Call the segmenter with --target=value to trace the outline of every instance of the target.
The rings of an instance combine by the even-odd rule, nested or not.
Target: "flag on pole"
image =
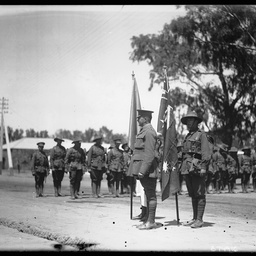
[[[170,193],[173,194],[177,193],[180,189],[179,181],[179,177],[177,167],[178,160],[177,147],[177,137],[175,124],[175,120],[172,107],[170,102],[170,98],[169,85],[168,78],[166,74],[166,67],[165,70],[165,78],[163,90],[161,98],[159,111],[157,128],[157,132],[161,133],[163,137],[163,153],[161,173],[161,186],[162,202],[170,196]]]
[[[132,73],[133,83],[133,87],[131,100],[130,115],[129,125],[128,138],[128,145],[133,151],[134,149],[134,145],[137,133],[138,133],[139,129],[138,123],[137,120],[137,109],[141,109],[141,106],[139,93],[137,84],[134,73]]]

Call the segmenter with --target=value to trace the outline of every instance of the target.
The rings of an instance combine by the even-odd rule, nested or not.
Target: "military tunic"
[[[55,194],[59,193],[60,196],[60,193],[61,183],[63,179],[65,170],[65,162],[66,150],[64,146],[60,145],[57,145],[53,147],[50,153],[50,168],[52,169],[52,173],[54,188],[58,190],[54,192],[56,193]]]
[[[252,166],[253,164],[252,169],[252,177],[253,189],[255,193],[256,191],[256,152],[254,152],[252,156]]]
[[[240,170],[241,175],[242,173],[241,181],[242,185],[247,185],[248,181],[249,183],[251,172],[252,172],[253,162],[252,157],[249,155],[244,155],[246,154],[239,156]]]
[[[68,169],[70,173],[70,181],[71,191],[71,195],[72,197],[72,193],[77,194],[78,190],[80,186],[80,183],[82,179],[83,173],[85,170],[85,153],[83,149],[81,148],[71,147],[73,148],[68,149],[65,159],[65,163],[66,169]]]
[[[200,199],[200,198],[204,199],[206,191],[205,175],[201,177],[200,172],[202,169],[207,170],[207,166],[209,165],[211,156],[211,151],[208,140],[205,133],[199,129],[195,131],[188,133],[183,142],[183,156],[181,168],[181,173],[185,175],[185,179],[188,191],[190,197]]]
[[[31,167],[32,173],[35,178],[35,182],[36,194],[37,196],[41,196],[43,193],[43,189],[44,185],[43,183],[45,178],[49,173],[49,164],[47,156],[44,151],[39,151],[39,150],[35,152],[32,157],[32,162]]]
[[[224,189],[225,181],[226,177],[227,179],[227,172],[226,153],[224,156],[224,153],[219,153],[221,152],[217,151],[213,154],[213,167],[215,172],[216,180],[216,189],[219,193],[222,186]]]
[[[106,153],[104,148],[103,146],[94,144],[89,150],[87,155],[88,167],[89,171],[90,169],[90,176],[91,180],[96,181],[98,181],[102,180],[103,174],[106,171],[105,166],[105,157]]]
[[[156,132],[153,127],[149,122],[148,124],[144,125],[139,132],[136,137],[133,154],[129,168],[134,176],[138,178],[138,173],[140,173],[144,176],[140,180],[142,186],[145,192],[147,200],[147,205],[150,202],[157,202],[156,191],[157,178],[159,177],[158,171],[158,167],[157,136]]]

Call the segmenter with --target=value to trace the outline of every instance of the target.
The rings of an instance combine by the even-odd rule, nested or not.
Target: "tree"
[[[213,118],[213,125],[209,128],[231,147],[234,136],[238,136],[242,140],[248,139],[255,130],[256,101],[255,97],[256,89],[255,83],[256,79],[256,42],[255,38],[256,32],[256,6],[230,5],[191,5],[185,7],[187,12],[185,16],[172,20],[170,24],[165,24],[160,34],[133,36],[131,45],[133,49],[130,59],[134,61],[147,61],[149,65],[153,67],[150,73],[151,83],[149,89],[163,81],[162,69],[165,64],[168,68],[168,75],[170,79],[184,81],[195,89],[196,93],[194,97],[190,95],[185,91],[177,88],[170,91],[174,109],[181,104],[187,104],[193,109],[197,110],[205,109],[200,113],[206,120],[210,113]]]

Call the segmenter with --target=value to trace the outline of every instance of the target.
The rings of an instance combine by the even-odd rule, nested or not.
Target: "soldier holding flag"
[[[190,226],[193,228],[198,228],[203,226],[203,216],[206,204],[206,187],[205,178],[207,165],[210,163],[211,153],[208,140],[206,134],[198,128],[198,124],[202,122],[202,118],[198,116],[196,112],[192,111],[185,116],[181,118],[181,122],[186,125],[189,131],[183,142],[183,156],[181,169],[181,173],[185,175],[185,179],[189,195],[192,199],[193,217],[192,219],[183,223],[184,226]]]

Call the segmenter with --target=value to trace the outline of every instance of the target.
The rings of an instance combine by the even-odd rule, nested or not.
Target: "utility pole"
[[[8,109],[8,105],[7,101],[9,101],[3,97],[2,98],[1,100],[0,98],[1,116],[1,123],[0,140],[0,175],[2,174],[3,160],[3,139],[4,123],[4,113],[7,113],[7,111],[4,111]]]

